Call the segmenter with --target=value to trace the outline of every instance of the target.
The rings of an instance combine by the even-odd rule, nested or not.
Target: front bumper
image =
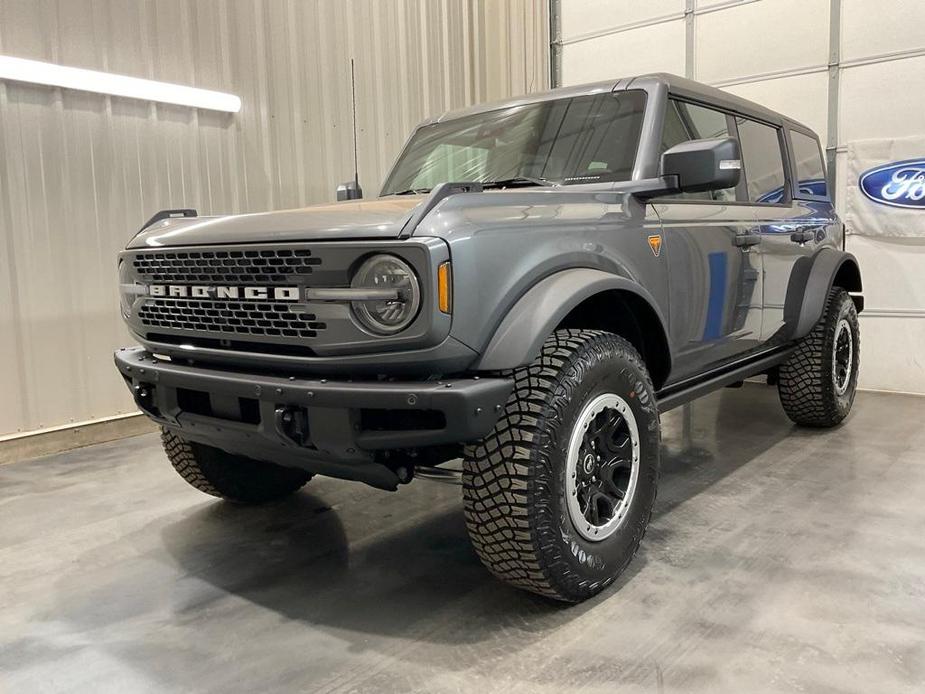
[[[139,406],[151,419],[191,440],[260,460],[298,467],[320,474],[364,481],[383,488],[394,488],[398,478],[377,453],[392,450],[405,450],[477,440],[490,433],[513,387],[509,379],[476,377],[435,381],[337,381],[323,378],[283,377],[189,365],[163,360],[139,347],[116,351],[115,362]]]

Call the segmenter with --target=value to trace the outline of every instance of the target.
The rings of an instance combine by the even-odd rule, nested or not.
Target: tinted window
[[[502,181],[519,177],[529,177],[570,184],[631,180],[641,130],[646,98],[644,91],[633,90],[618,94],[606,93],[511,107],[424,126],[417,131],[403,152],[383,189],[385,195],[412,189],[428,189],[447,181]]]
[[[822,156],[818,141],[814,138],[799,132],[790,131],[797,173],[798,187],[801,194],[827,197],[827,187]]]
[[[664,122],[660,154],[680,143],[696,139],[729,138],[728,120],[724,113],[704,107],[670,99]],[[735,188],[721,190],[679,194],[671,197],[682,199],[715,200],[722,201],[736,200]]]
[[[753,202],[770,203],[780,202],[783,198],[785,178],[778,131],[776,128],[743,118],[737,117],[738,132],[747,182],[749,200]]]

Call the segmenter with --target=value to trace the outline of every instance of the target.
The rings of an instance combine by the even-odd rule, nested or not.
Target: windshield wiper
[[[479,185],[484,189],[492,189],[531,186],[560,186],[560,182],[538,177],[518,176],[512,178],[488,181],[473,181],[474,184]],[[429,194],[432,189],[428,188],[413,188],[392,193],[389,195],[412,195]]]
[[[513,178],[491,181],[485,181],[481,182],[484,189],[495,188],[503,188],[523,186],[556,186],[560,184],[556,181],[552,181],[544,178],[524,176],[518,176]]]

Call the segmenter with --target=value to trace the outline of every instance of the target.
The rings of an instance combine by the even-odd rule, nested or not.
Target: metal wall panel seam
[[[693,79],[696,71],[695,52],[696,34],[695,20],[696,14],[696,0],[685,0],[685,8],[684,12],[685,26],[685,76],[689,78]]]
[[[865,306],[864,310],[859,316],[866,318],[909,318],[920,319],[925,318],[925,308],[869,308]]]
[[[925,47],[920,48],[906,49],[868,56],[847,60],[840,60],[839,64],[842,69],[851,68],[884,63],[900,60],[925,56]]]
[[[838,130],[840,75],[841,5],[841,0],[830,0],[829,13],[828,87],[827,102],[827,122],[826,155],[830,196],[833,203],[837,204],[838,188],[835,184],[837,180],[837,159],[836,150],[839,138]]]
[[[762,2],[766,0],[729,0],[728,2],[718,3],[707,7],[699,8],[694,12],[699,15],[705,15],[741,7],[758,2]]]
[[[297,191],[297,204],[301,207],[307,204],[308,196],[304,150],[304,133],[302,112],[303,104],[303,89],[301,71],[298,70],[297,43],[294,34],[299,25],[296,13],[296,7],[292,0],[287,0],[286,9],[286,39],[289,82],[293,93],[292,103],[293,111],[290,122],[292,127],[292,136],[294,145],[291,149],[295,156],[295,168]]]
[[[239,171],[238,127],[237,122],[233,122],[230,127],[226,127],[219,139],[220,145],[219,159],[223,162],[230,161],[230,166],[220,166],[223,178],[227,169],[230,180],[229,186],[231,205],[225,212],[239,212],[242,208],[241,189],[247,190],[247,170]],[[221,63],[222,87],[228,89],[232,83],[231,43],[231,32],[228,5],[224,3],[218,3],[218,16],[219,46]],[[216,206],[212,205],[211,212],[216,213]],[[226,142],[228,147],[227,155],[225,151]],[[243,185],[241,180],[243,176]]]
[[[550,42],[559,47],[634,30],[685,19],[689,11],[685,7],[686,10],[657,16],[652,18],[605,28],[597,31],[584,33],[569,37],[559,36]],[[690,13],[696,16],[710,14],[728,9],[737,8],[764,0],[731,0],[733,1],[702,8],[694,7]],[[560,5],[556,0],[551,0],[550,9],[553,3]]]
[[[13,156],[7,141],[11,134],[12,129],[6,117],[0,117],[0,166],[5,166],[7,175],[0,177],[0,230],[5,251],[5,257],[0,259],[8,274],[8,283],[10,320],[14,330],[10,331],[15,359],[14,367],[15,379],[18,385],[17,396],[17,404],[21,403],[21,407],[15,408],[11,406],[9,427],[14,426],[18,432],[25,428],[27,423],[31,418],[28,384],[25,372],[22,366],[25,360],[24,337],[20,327],[23,323],[19,293],[19,284],[15,261],[17,257],[15,241],[13,236],[12,201],[11,183],[14,179],[12,174]],[[0,115],[8,113],[10,108],[8,100],[6,83],[0,80]],[[0,51],[3,46],[3,33],[0,29]],[[6,399],[14,394],[6,389]],[[10,369],[9,364],[3,368]]]
[[[827,72],[829,68],[827,64],[819,64],[805,67],[794,68],[751,75],[721,80],[710,82],[711,86],[721,88],[764,81],[768,81],[798,76]]]
[[[555,45],[562,47],[573,44],[635,30],[654,26],[675,21],[684,20],[688,14],[685,10],[664,15],[660,15],[649,19],[606,28],[596,31],[577,35],[570,37],[560,37],[554,41]]]
[[[472,55],[474,66],[474,80],[472,94],[472,98],[473,102],[480,100],[484,97],[483,60],[481,41],[477,46],[473,46]],[[476,0],[471,0],[474,4],[470,5],[472,14],[472,35],[481,37],[484,36],[483,28],[482,4]]]

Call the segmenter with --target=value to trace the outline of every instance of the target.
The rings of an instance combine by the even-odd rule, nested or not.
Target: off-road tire
[[[207,494],[241,504],[259,504],[283,498],[297,491],[311,479],[311,474],[301,470],[258,461],[244,456],[234,455],[213,447],[189,441],[166,429],[162,429],[162,443],[168,458],[176,471],[188,484]]]
[[[515,380],[513,391],[492,433],[477,443],[466,447],[463,471],[464,513],[468,532],[478,556],[493,575],[511,585],[565,602],[577,602],[591,597],[612,583],[631,561],[647,528],[656,494],[659,465],[659,421],[653,385],[643,361],[629,342],[609,332],[586,330],[558,330],[547,339],[536,362],[508,373]],[[623,523],[606,540],[589,543],[576,530],[567,510],[565,468],[571,430],[583,407],[595,397],[605,392],[619,394],[630,406],[638,427],[640,450],[638,482]]]
[[[811,332],[801,340],[796,349],[779,369],[778,389],[780,401],[787,416],[797,424],[812,427],[832,427],[843,421],[850,411],[854,400],[857,383],[860,352],[860,343],[858,314],[853,301],[845,290],[834,286],[829,293],[824,313]],[[835,342],[839,324],[846,321],[850,333],[853,352],[850,367],[850,378],[845,392],[840,394],[836,386],[836,379],[833,374],[833,365],[835,358]]]

